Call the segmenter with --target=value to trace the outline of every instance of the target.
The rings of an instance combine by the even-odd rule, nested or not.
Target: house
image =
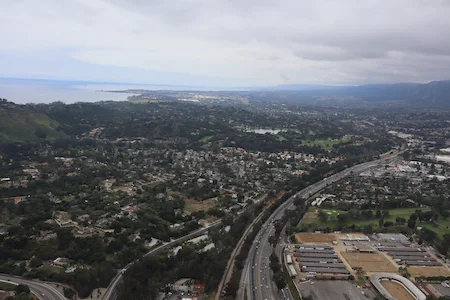
[[[173,285],[173,290],[177,292],[182,292],[186,293],[194,291],[193,290],[193,288],[194,280],[190,278],[184,278],[177,280]]]
[[[17,205],[23,201],[24,201],[25,197],[26,196],[20,196],[18,197],[14,197],[13,200],[15,205]]]
[[[14,297],[15,294],[14,291],[8,291],[0,290],[0,300],[7,299],[9,297]]]
[[[53,265],[56,266],[62,267],[63,266],[67,264],[68,264],[69,260],[68,258],[63,257],[59,257],[57,258],[53,261]]]

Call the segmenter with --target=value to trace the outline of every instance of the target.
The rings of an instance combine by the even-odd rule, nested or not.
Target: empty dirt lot
[[[412,277],[427,276],[450,276],[450,270],[444,267],[435,267],[409,266],[411,267],[407,267],[408,272],[410,273]]]
[[[199,201],[192,199],[189,198],[184,200],[185,202],[185,206],[184,211],[186,214],[190,214],[197,211],[205,211],[205,212],[216,205],[216,201],[212,199],[208,199],[203,201]]]
[[[399,300],[415,300],[415,298],[400,284],[394,281],[387,280],[383,280],[381,283],[384,288],[395,298]]]
[[[364,271],[369,272],[397,272],[397,268],[382,254],[378,253],[367,253],[339,252],[342,256],[348,263],[352,268],[357,267],[361,267]]]
[[[295,236],[297,240],[298,241],[302,243],[331,243],[336,240],[336,236],[333,234],[327,234],[307,233],[299,233],[295,235]]]

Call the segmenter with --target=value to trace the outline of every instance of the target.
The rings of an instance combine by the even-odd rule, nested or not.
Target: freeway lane
[[[23,284],[29,287],[31,292],[35,294],[39,299],[44,300],[66,300],[62,293],[55,288],[50,285],[40,281],[31,280],[23,279],[18,277],[12,276],[5,274],[0,274],[0,280],[4,281],[8,281],[12,283]]]
[[[264,208],[261,212],[252,222],[247,228],[244,233],[241,237],[231,255],[228,261],[227,266],[224,273],[219,285],[215,298],[215,300],[219,300],[222,296],[224,292],[224,288],[230,279],[234,268],[235,260],[236,256],[240,253],[241,248],[249,233],[253,231],[253,226],[263,217],[265,210]]]
[[[302,190],[287,200],[278,207],[263,225],[260,231],[256,237],[251,249],[250,249],[248,258],[244,266],[243,274],[241,281],[240,289],[237,299],[244,299],[243,297],[246,293],[247,299],[254,300],[260,300],[279,299],[281,296],[278,291],[273,282],[269,265],[269,258],[272,252],[272,247],[269,242],[269,237],[276,231],[272,225],[274,221],[282,218],[286,209],[294,209],[295,207],[293,203],[295,199],[300,198],[306,200],[329,184],[339,180],[352,174],[357,174],[374,167],[391,159],[396,157],[401,152],[390,155],[387,155],[381,159],[374,161],[365,163],[351,167],[324,179]],[[276,251],[279,256],[281,248],[277,247]]]

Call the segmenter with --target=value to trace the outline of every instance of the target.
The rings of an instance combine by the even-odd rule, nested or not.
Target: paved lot
[[[450,288],[445,287],[440,284],[431,284],[432,286],[444,296],[450,297]]]
[[[331,280],[327,281],[318,280],[318,281],[307,282],[303,282],[299,284],[300,291],[303,296],[307,296],[311,295],[314,300],[361,300],[374,299],[375,295],[371,290],[367,289],[361,289],[355,284],[348,281],[335,280]],[[362,294],[363,291],[366,295]]]

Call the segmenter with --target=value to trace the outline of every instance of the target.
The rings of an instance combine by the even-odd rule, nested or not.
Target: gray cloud
[[[38,61],[40,55],[57,52],[70,59],[86,64],[109,67],[120,67],[151,72],[166,72],[225,78],[231,83],[236,76],[235,84],[282,84],[285,76],[292,83],[317,83],[354,84],[371,82],[424,81],[450,78],[450,22],[450,1],[442,0],[383,0],[302,1],[298,0],[277,1],[265,0],[175,0],[171,1],[155,0],[72,0],[68,1],[50,0],[43,1],[23,0],[19,1],[1,1],[0,6],[0,37],[2,41],[2,55],[33,55]],[[137,79],[141,79],[141,71],[136,71]]]

